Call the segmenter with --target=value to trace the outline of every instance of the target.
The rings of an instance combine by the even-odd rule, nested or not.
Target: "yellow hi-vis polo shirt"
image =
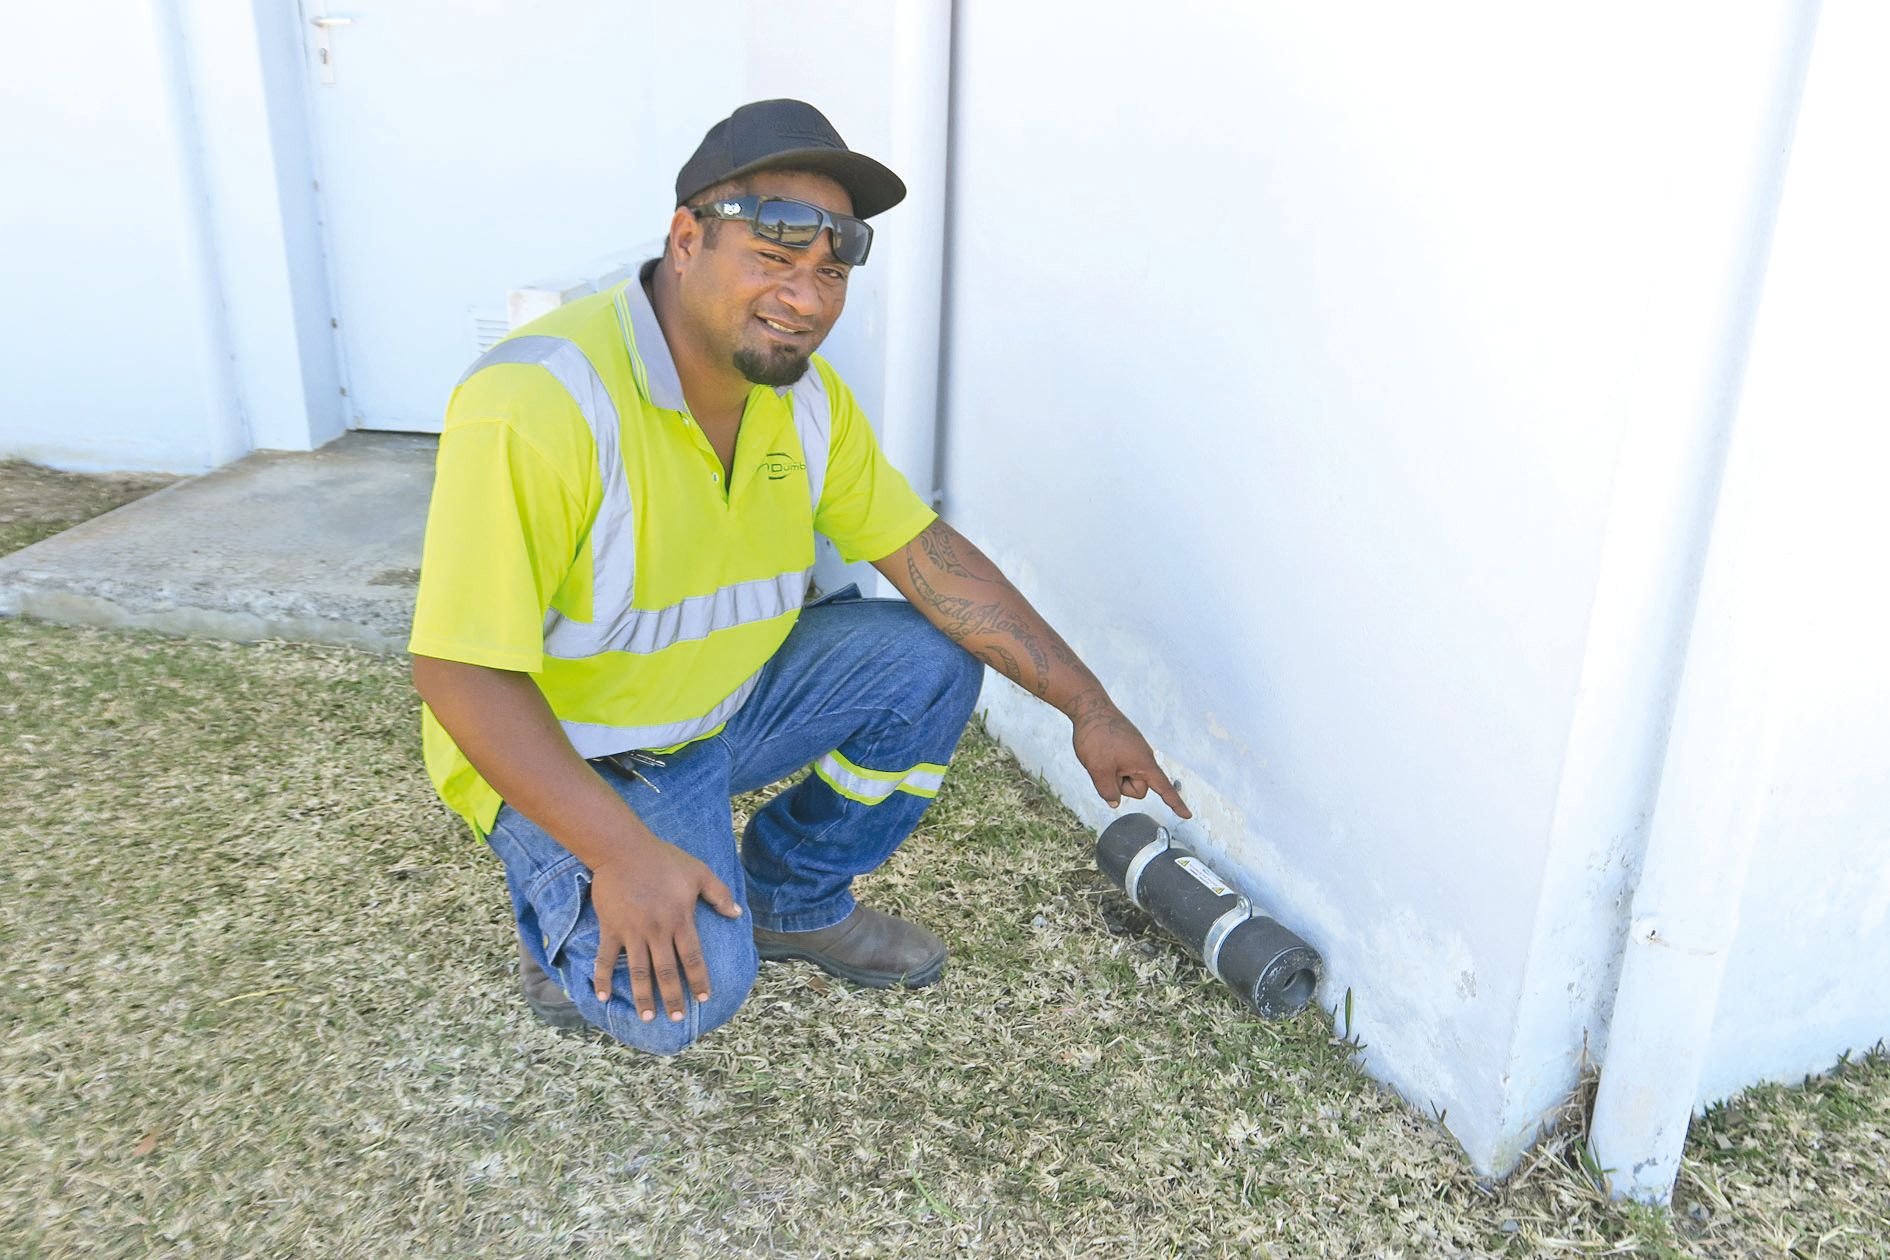
[[[846,561],[882,559],[915,538],[936,516],[884,457],[849,388],[819,356],[793,388],[751,390],[728,474],[687,409],[672,357],[640,281],[565,305],[517,331],[478,359],[451,396],[440,444],[409,652],[532,675],[579,755],[590,759],[629,750],[671,748],[717,733],[752,691],[758,674],[797,621],[813,562],[815,530],[831,538]],[[430,776],[443,799],[483,837],[502,804],[428,710],[423,713],[424,754]]]

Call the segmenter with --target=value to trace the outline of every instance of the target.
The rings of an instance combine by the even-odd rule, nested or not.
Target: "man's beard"
[[[732,357],[733,366],[751,383],[772,388],[783,388],[793,386],[805,374],[811,353],[797,354],[783,347],[771,353],[744,346],[737,348]]]

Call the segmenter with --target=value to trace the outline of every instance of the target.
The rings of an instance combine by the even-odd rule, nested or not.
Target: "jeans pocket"
[[[581,919],[591,880],[590,872],[574,857],[547,870],[530,886],[528,897],[538,921],[548,963],[556,967]]]

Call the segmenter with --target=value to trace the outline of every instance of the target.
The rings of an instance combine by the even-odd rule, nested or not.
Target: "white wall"
[[[334,334],[307,109],[298,6],[260,0],[245,5],[219,0],[170,0],[176,15],[176,48],[191,91],[218,289],[227,321],[228,348],[248,439],[245,449],[308,450],[331,440],[347,428]]]
[[[306,449],[340,433],[342,418],[301,92],[297,26],[293,11],[265,0],[234,8],[206,0],[89,0],[24,9],[8,18],[24,49],[0,90],[0,172],[11,193],[0,207],[6,242],[0,261],[9,408],[0,418],[0,453],[68,467],[201,471],[255,448]]]
[[[1890,47],[1890,14],[1876,4],[1830,3],[1821,20],[1755,340],[1737,440],[1750,445],[1751,477],[1730,482],[1721,509],[1728,525],[1760,532],[1783,563],[1755,570],[1711,611],[1732,622],[1782,618],[1787,629],[1763,673],[1716,680],[1714,701],[1730,711],[1768,687],[1776,742],[1749,873],[1699,1091],[1699,1103],[1717,1101],[1758,1079],[1795,1080],[1890,1036],[1890,742],[1890,589],[1883,577],[1890,522],[1884,470],[1890,469],[1890,395],[1882,368],[1890,341],[1890,234],[1890,171],[1861,156],[1881,147],[1882,120],[1890,117],[1890,89],[1881,73],[1883,49]]]
[[[1154,740],[1199,814],[1184,831],[1326,954],[1328,1006],[1351,990],[1368,1069],[1438,1110],[1480,1166],[1507,1166],[1575,1073],[1581,1027],[1602,1022],[1640,814],[1649,803],[1716,465],[1705,408],[1640,459],[1627,509],[1618,482],[1628,421],[1664,411],[1637,372],[1639,355],[1676,349],[1658,314],[1697,278],[1667,264],[1693,235],[1728,236],[1747,209],[1752,142],[1723,141],[1766,110],[1784,4],[1595,7],[1175,5],[1154,25],[1140,4],[1091,5],[1078,25],[1049,10],[963,0],[958,16],[946,511],[1022,582]],[[1098,824],[1105,815],[1068,753],[1065,724],[998,685],[989,698],[997,729]],[[1598,771],[1608,808],[1578,827],[1565,824],[1571,730],[1606,710],[1655,735]],[[1601,676],[1591,647],[1605,556],[1633,555],[1620,629],[1649,636],[1660,668]],[[1543,909],[1578,891],[1597,912],[1542,938]],[[1705,390],[1711,346],[1687,344],[1679,390]],[[1629,547],[1625,518],[1672,527]]]
[[[379,16],[338,36],[350,95],[312,86],[301,7],[260,0],[233,7],[215,0],[97,0],[21,14],[31,54],[5,85],[0,181],[33,191],[5,204],[10,244],[0,251],[7,286],[8,382],[14,404],[0,420],[0,453],[74,467],[204,470],[255,448],[311,449],[343,432],[352,413],[337,338],[331,262],[363,233],[394,237],[367,278],[340,336],[388,344],[445,326],[476,353],[457,304],[439,319],[440,293],[401,269],[410,256],[452,251],[445,265],[490,309],[502,310],[507,289],[545,278],[504,262],[522,254],[577,275],[602,254],[661,234],[675,171],[709,124],[746,99],[793,94],[821,103],[855,146],[893,161],[894,11],[859,0],[828,5],[821,22],[780,24],[763,4],[739,6],[719,25],[678,9],[595,15],[610,44],[571,63],[633,68],[607,103],[545,104],[546,82],[528,81],[538,99],[511,103],[462,90],[468,78],[572,24],[533,19],[521,0],[496,0],[471,12]],[[851,315],[829,347],[872,414],[882,414],[889,263],[901,249],[895,210],[885,244],[854,290]],[[484,197],[496,180],[538,191],[511,219],[485,214],[474,239],[435,218],[443,182],[466,185],[454,204],[517,207],[520,198]],[[396,17],[442,27],[419,42],[445,57],[425,74],[375,64]],[[393,153],[353,188],[320,187],[342,155]],[[414,187],[413,149],[479,157],[422,172],[424,188]],[[429,369],[410,391],[443,400],[453,377]],[[410,134],[407,146],[377,143],[395,117]],[[99,346],[109,346],[123,370],[99,371]],[[555,43],[536,64],[556,63]]]
[[[8,13],[14,64],[0,80],[0,167],[9,189],[0,200],[0,343],[8,405],[0,416],[0,454],[73,467],[126,467],[190,472],[211,466],[230,437],[226,387],[217,380],[203,305],[205,285],[197,236],[200,193],[172,79],[169,33],[150,0],[87,0],[79,4],[24,6]]]

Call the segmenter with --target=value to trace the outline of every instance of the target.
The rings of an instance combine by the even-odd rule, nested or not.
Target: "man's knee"
[[[710,997],[699,1002],[692,993],[685,995],[685,1012],[683,1020],[670,1019],[666,1002],[658,998],[652,1003],[653,1017],[644,1021],[631,997],[626,967],[619,963],[608,1004],[599,1004],[588,992],[575,997],[583,1017],[629,1047],[662,1056],[674,1055],[729,1021],[744,1003],[758,975],[758,960],[749,938],[746,951],[717,951],[710,970]],[[745,918],[736,922],[744,933],[750,931]]]
[[[961,710],[968,715],[975,703],[983,682],[984,668],[980,661],[947,636],[910,605],[901,605],[903,616],[901,626],[904,652],[916,670],[907,669],[908,677],[917,674],[933,680],[937,693],[936,702],[950,711]]]
[[[975,705],[982,688],[986,669],[981,661],[957,644],[952,643],[955,654],[948,682],[946,701],[968,717]]]

